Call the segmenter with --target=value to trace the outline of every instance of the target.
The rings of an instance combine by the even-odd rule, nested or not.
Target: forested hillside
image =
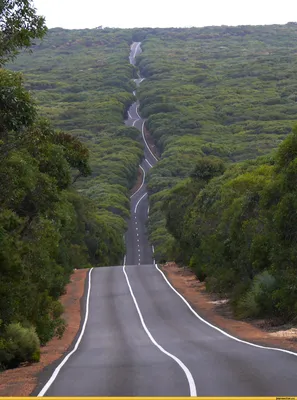
[[[207,289],[229,297],[237,316],[276,316],[284,320],[293,319],[297,316],[296,242],[297,198],[295,186],[297,128],[290,134],[297,118],[296,89],[297,57],[297,24],[291,23],[283,26],[266,26],[216,27],[162,30],[148,29],[137,33],[143,49],[137,63],[145,80],[138,91],[141,115],[147,119],[146,125],[162,155],[162,159],[149,175],[150,209],[149,231],[151,239],[155,246],[157,261],[174,260],[183,265],[190,265],[200,280],[205,280]]]
[[[0,54],[0,180],[0,370],[17,366],[23,361],[39,361],[39,347],[53,337],[63,335],[65,324],[61,317],[63,310],[58,298],[63,294],[73,269],[119,264],[125,252],[123,237],[129,212],[129,192],[135,182],[142,151],[138,131],[134,128],[127,128],[123,123],[127,108],[132,101],[134,67],[129,65],[131,33],[117,30],[104,31],[94,30],[70,31],[57,29],[46,32],[44,19],[38,16],[30,0],[20,1],[8,0],[0,9],[1,25]],[[18,50],[31,46],[34,39],[36,43],[31,52],[24,51],[15,59]]]
[[[142,148],[139,141],[139,132],[134,128],[125,127],[123,123],[128,108],[134,100],[133,92],[134,88],[133,78],[136,74],[135,69],[129,62],[130,45],[132,41],[132,32],[127,30],[105,29],[66,30],[57,28],[49,30],[45,38],[32,48],[32,54],[25,52],[20,55],[10,67],[24,74],[25,85],[35,98],[41,115],[51,120],[55,127],[63,130],[82,141],[90,153],[91,174],[89,178],[77,181],[75,185],[79,192],[92,199],[98,210],[98,219],[105,227],[105,239],[99,252],[94,247],[93,262],[97,265],[116,265],[121,262],[125,252],[123,238],[126,227],[126,220],[129,216],[129,190],[134,184],[137,176],[138,166],[142,153]]]
[[[270,316],[292,321],[297,315],[296,241],[297,237],[297,196],[296,191],[297,127],[292,130],[296,120],[297,25],[193,28],[189,29],[103,29],[67,30],[59,28],[46,31],[43,18],[37,17],[29,0],[21,2],[25,8],[10,19],[20,5],[1,11],[3,22],[0,40],[0,159],[0,282],[0,368],[14,367],[27,360],[39,360],[39,345],[63,333],[62,307],[58,300],[74,268],[120,264],[125,251],[123,237],[129,212],[129,193],[137,178],[138,165],[143,153],[138,130],[122,124],[128,108],[134,100],[133,89],[138,67],[145,79],[137,91],[141,113],[161,155],[161,160],[149,174],[150,213],[149,226],[150,238],[155,247],[157,261],[175,260],[182,265],[190,265],[200,280],[205,280],[207,289],[230,298],[235,313],[241,317]],[[137,58],[137,68],[128,63],[131,41],[142,41],[143,53]],[[30,52],[24,50],[14,59],[18,50],[31,46],[33,40],[37,41]]]

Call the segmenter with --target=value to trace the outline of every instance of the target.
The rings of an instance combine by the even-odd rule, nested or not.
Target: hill
[[[200,280],[205,280],[207,289],[228,297],[237,316],[252,317],[276,317],[285,321],[295,319],[297,310],[296,273],[296,224],[297,212],[295,176],[297,128],[292,129],[296,121],[297,23],[290,23],[286,25],[190,28],[186,29],[146,30],[140,33],[143,51],[136,63],[145,79],[138,93],[141,115],[147,118],[146,126],[161,152],[162,158],[149,176],[150,205],[149,235],[155,246],[157,261],[174,260],[181,265],[190,265]]]

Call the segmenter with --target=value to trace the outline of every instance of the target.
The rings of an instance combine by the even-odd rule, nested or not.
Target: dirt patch
[[[66,293],[60,299],[65,308],[65,311],[63,316],[67,323],[67,327],[62,339],[53,338],[46,346],[41,348],[41,355],[40,362],[36,364],[24,365],[18,368],[5,371],[1,373],[0,396],[29,396],[34,389],[37,383],[37,375],[46,367],[62,356],[67,350],[77,334],[80,324],[81,317],[80,312],[80,301],[84,293],[85,280],[87,275],[88,269],[75,270],[71,277],[71,281],[66,288]]]
[[[292,329],[282,330],[270,333],[271,336],[276,337],[292,339],[297,339],[297,329],[295,328],[290,328]]]
[[[141,168],[140,169],[139,167],[138,172],[137,180],[133,188],[131,189],[130,193],[131,197],[140,187],[142,183],[143,178],[143,174]]]
[[[247,341],[268,346],[287,349],[293,351],[297,351],[297,329],[287,326],[276,326],[272,328],[270,321],[263,320],[261,321],[246,321],[236,320],[233,316],[228,300],[219,298],[218,296],[207,293],[205,288],[205,284],[196,279],[195,275],[188,269],[179,267],[174,263],[170,262],[162,266],[162,269],[171,283],[189,302],[201,317],[232,335]]]
[[[159,152],[157,148],[154,143],[154,141],[151,135],[144,125],[144,135],[145,137],[149,147],[152,152],[156,157],[159,161],[161,157]]]

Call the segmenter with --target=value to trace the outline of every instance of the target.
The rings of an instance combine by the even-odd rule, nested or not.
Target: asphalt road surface
[[[83,325],[71,350],[64,359],[60,360],[41,374],[38,387],[32,395],[47,396],[293,396],[297,394],[297,355],[280,349],[270,349],[244,342],[232,337],[201,319],[169,284],[154,262],[153,250],[148,241],[145,224],[148,213],[148,203],[145,183],[131,198],[131,218],[126,236],[127,253],[124,262],[124,266],[118,266],[94,269],[90,271],[86,289]],[[138,103],[134,103],[129,111],[129,118],[125,124],[136,126],[142,132],[143,123],[138,110]],[[145,152],[141,166],[145,174],[157,161],[146,145]],[[139,43],[134,43],[131,47],[130,63],[135,63],[135,57],[141,51]],[[137,83],[142,83],[140,77]]]

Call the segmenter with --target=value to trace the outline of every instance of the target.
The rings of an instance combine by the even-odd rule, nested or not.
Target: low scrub
[[[11,323],[5,328],[3,336],[0,340],[0,369],[10,368],[14,368],[18,366],[24,362],[38,362],[40,358],[40,342],[37,334],[34,327],[30,326],[27,327],[23,326],[19,323]]]

